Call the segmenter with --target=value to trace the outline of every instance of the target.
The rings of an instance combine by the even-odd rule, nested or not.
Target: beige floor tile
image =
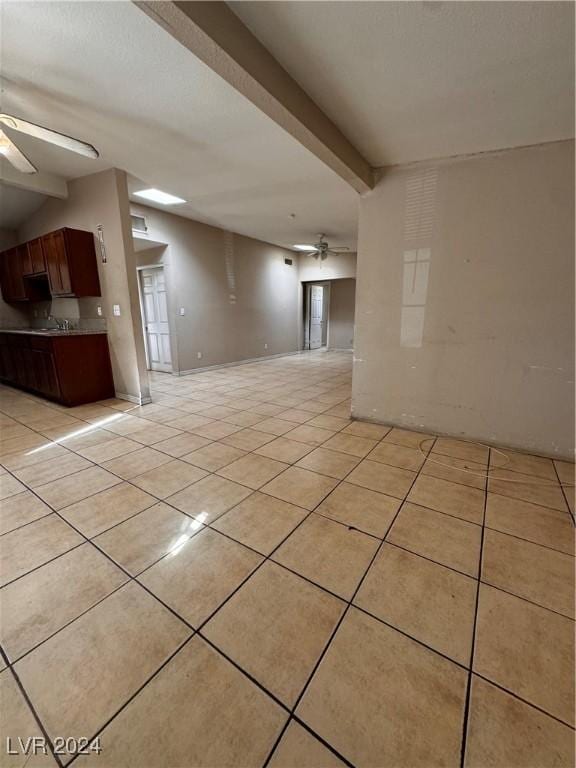
[[[26,491],[26,486],[14,477],[5,472],[0,477],[0,501],[1,501]]]
[[[233,415],[238,412],[231,408],[221,405],[217,406],[211,405],[201,411],[197,412],[201,415],[213,419],[224,419],[229,416]]]
[[[346,765],[336,755],[296,721],[292,720],[275,750],[268,764],[272,768],[315,768],[339,768]]]
[[[290,431],[299,426],[297,422],[293,422],[275,417],[271,417],[261,421],[258,425],[258,431],[264,432],[276,436],[280,436]]]
[[[467,675],[463,669],[383,624],[352,608],[345,618],[296,711],[297,715],[354,765],[428,767],[432,765],[457,765],[459,761]]]
[[[311,420],[312,415],[307,411],[296,408],[292,408],[281,412],[277,415],[278,418],[293,422],[299,424],[303,424]]]
[[[369,565],[380,543],[377,539],[332,521],[322,516],[313,514],[303,522],[279,548],[273,555],[273,559],[345,599],[350,599]]]
[[[519,472],[526,475],[550,480],[557,484],[558,479],[554,467],[553,460],[537,456],[512,451],[508,449],[493,449],[491,452],[490,463],[490,467],[499,468]]]
[[[221,477],[210,475],[168,498],[166,502],[203,523],[211,522],[250,495],[251,489]]]
[[[225,422],[242,427],[252,427],[267,418],[263,415],[245,411],[235,411],[230,415],[223,419]]]
[[[113,474],[99,467],[92,467],[81,471],[71,476],[59,479],[36,488],[36,493],[48,504],[54,509],[59,510],[122,482],[121,479]]]
[[[0,612],[2,619],[0,634],[2,645],[9,658],[13,661],[47,638],[116,589],[129,578],[90,544],[86,543],[66,553],[0,590]]]
[[[18,662],[15,668],[50,736],[66,734],[93,734],[106,722],[191,633],[189,629],[136,583],[131,582],[118,590]]]
[[[195,434],[211,440],[219,440],[230,436],[242,430],[243,427],[221,421],[215,421],[207,425],[195,428],[191,431]]]
[[[199,637],[194,637],[161,671],[103,732],[101,741],[107,746],[98,757],[98,765],[102,768],[143,768],[147,766],[241,766],[245,768],[259,768],[263,765],[287,718],[287,713],[222,656],[211,648]],[[80,758],[79,766],[92,766],[95,762],[93,757]]]
[[[84,535],[90,538],[121,522],[156,503],[156,498],[127,483],[123,482],[81,501],[64,508],[60,514]]]
[[[280,437],[253,451],[257,454],[290,464],[294,463],[312,451],[313,447],[307,444],[287,439],[288,438]]]
[[[51,560],[83,542],[82,537],[55,514],[51,514],[2,536],[0,551],[0,585],[6,584]]]
[[[0,535],[11,531],[49,514],[53,511],[33,494],[29,491],[25,491],[4,500],[0,506]]]
[[[77,449],[81,455],[93,462],[100,463],[122,456],[142,448],[141,444],[132,439],[120,436],[112,438],[96,445],[85,448]]]
[[[306,510],[270,496],[266,494],[254,493],[215,521],[211,526],[215,529],[265,555],[269,555],[276,547],[304,518],[308,514]]]
[[[568,484],[575,484],[575,464],[571,462],[558,460],[553,460],[560,482]]]
[[[391,443],[381,442],[369,453],[368,458],[373,461],[378,461],[393,466],[411,470],[417,472],[421,467],[425,459],[425,454],[417,450]]]
[[[210,444],[208,439],[189,433],[184,433],[160,442],[154,444],[154,449],[165,453],[175,458],[180,458],[184,455]]]
[[[260,568],[208,623],[203,630],[204,635],[286,705],[292,707],[329,639],[345,607],[344,603],[269,561]]]
[[[34,717],[10,670],[6,669],[0,675],[0,701],[2,705],[2,718],[0,722],[0,739],[2,746],[2,766],[8,768],[57,768],[58,764],[50,753],[46,754],[40,753],[27,755],[21,749],[19,755],[8,757],[6,753],[9,738],[12,750],[18,750],[19,743],[26,744],[27,739],[43,739],[43,734]]]
[[[102,466],[116,475],[125,479],[129,479],[168,462],[171,460],[170,456],[154,449],[146,447],[123,456],[106,462]]]
[[[83,469],[93,466],[89,461],[82,457],[72,454],[64,459],[61,457],[56,458],[18,470],[13,470],[16,477],[29,488],[35,488],[44,484],[75,473]]]
[[[428,452],[431,448],[435,439],[433,435],[425,433],[394,427],[383,437],[384,442],[400,445],[417,450],[421,450]]]
[[[248,410],[263,415],[267,417],[271,417],[276,416],[280,413],[286,409],[281,406],[275,405],[271,403],[258,402],[254,401],[249,407]]]
[[[330,430],[334,432],[343,430],[343,428],[351,425],[352,423],[349,419],[332,416],[322,415],[322,414],[310,419],[308,423],[311,426],[319,427]],[[358,435],[361,436],[370,436],[368,435]],[[308,413],[310,417],[312,414]]]
[[[481,527],[444,514],[420,507],[409,503],[405,503],[388,534],[386,540],[392,543],[470,576],[477,577],[479,570]]]
[[[253,454],[249,454],[219,470],[217,474],[256,490],[275,477],[287,468],[288,464],[269,458],[262,456]]]
[[[568,554],[574,555],[574,527],[568,513],[550,509],[541,506],[495,494],[488,493],[486,509],[486,526],[504,533],[508,533],[535,543],[550,547]]]
[[[476,672],[570,725],[574,725],[574,622],[569,619],[487,585],[481,585],[477,621],[474,666]]]
[[[572,556],[511,536],[487,529],[484,536],[482,574],[483,581],[574,619],[574,576],[575,562]]]
[[[432,453],[422,467],[421,474],[436,477],[448,481],[465,485],[482,490],[485,490],[487,482],[487,469],[485,465],[473,462],[469,460],[460,459],[445,455]]]
[[[295,467],[291,467],[262,488],[262,491],[275,497],[309,510],[314,509],[337,484],[335,480],[319,474]]]
[[[1,464],[11,471],[20,469],[52,459],[62,457],[68,457],[72,455],[68,449],[56,443],[45,445],[42,450],[34,451],[27,450],[9,454],[3,458]]]
[[[386,543],[372,565],[353,603],[432,648],[466,666],[470,664],[477,584],[475,580]]]
[[[259,564],[263,558],[245,547],[210,529],[206,529],[194,536],[146,571],[138,578],[142,583],[192,625],[197,627],[209,617]]]
[[[245,452],[237,448],[217,442],[213,442],[181,457],[183,460],[210,472],[214,472],[224,467],[245,455]]]
[[[193,431],[197,428],[208,425],[214,421],[204,416],[193,414],[186,416],[180,416],[172,421],[168,422],[168,426],[181,430]],[[201,410],[206,406],[202,404],[202,408],[198,408],[197,410]]]
[[[445,437],[438,437],[432,448],[432,452],[471,461],[485,465],[488,463],[489,451],[488,447],[472,441],[468,441]]]
[[[400,500],[362,487],[343,482],[325,499],[315,511],[320,514],[351,527],[380,538],[384,537],[401,504]]]
[[[335,451],[322,448],[317,448],[300,460],[296,466],[323,474],[338,479],[342,479],[359,463],[360,459],[352,456]]]
[[[146,472],[131,479],[132,483],[158,498],[163,499],[185,488],[206,476],[207,472],[184,461],[174,460]]]
[[[570,728],[485,681],[473,674],[472,681],[470,711],[468,722],[465,763],[466,768],[499,768],[503,766],[510,768],[569,768],[574,765],[574,733]]]
[[[246,451],[253,451],[274,440],[274,435],[270,433],[248,428],[242,430],[222,439],[222,443]]]
[[[312,400],[308,400],[303,402],[299,405],[299,410],[305,410],[313,414],[325,414],[329,410],[329,406],[325,403]],[[338,418],[350,419],[350,412],[348,409],[348,413],[344,414],[334,414]]]
[[[388,426],[368,422],[356,421],[352,421],[342,432],[346,434],[377,440],[381,440],[383,438],[389,433],[391,428]]]
[[[136,575],[165,555],[176,550],[203,527],[198,521],[194,520],[163,503],[159,503],[143,511],[95,538],[93,542],[131,574]]]
[[[290,431],[288,435],[289,439],[304,443],[311,446],[318,446],[324,443],[334,435],[334,431],[303,424]]]
[[[558,483],[540,478],[524,475],[518,472],[503,470],[494,470],[490,475],[488,490],[491,492],[533,503],[561,511],[567,511],[567,506],[561,489]]]
[[[445,513],[473,523],[482,524],[484,510],[485,492],[478,489],[440,479],[435,477],[420,475],[414,484],[407,498],[409,502]]]
[[[322,447],[327,448],[361,458],[365,457],[376,445],[377,441],[363,437],[342,433],[338,433],[324,443]]]
[[[18,453],[32,451],[41,447],[50,445],[50,441],[42,436],[35,433],[21,437],[13,438],[0,443],[0,456],[3,462],[9,456]]]
[[[400,499],[404,499],[417,475],[411,471],[364,459],[346,478],[348,482]]]

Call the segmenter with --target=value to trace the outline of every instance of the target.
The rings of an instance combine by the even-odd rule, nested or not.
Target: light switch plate
[[[179,311],[179,315],[181,316],[185,316],[185,307],[180,307]]]
[[[99,305],[97,307],[97,314],[98,316],[102,316],[102,307],[103,306]]]
[[[116,316],[120,316],[121,314],[120,305],[118,304],[114,304],[113,307],[113,315]]]

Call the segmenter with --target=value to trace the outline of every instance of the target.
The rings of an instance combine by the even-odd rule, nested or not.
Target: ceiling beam
[[[169,0],[134,0],[132,1],[190,51],[333,170],[360,193],[368,192],[374,185],[373,170],[361,154],[235,14],[225,2],[180,2]]]
[[[40,172],[33,174],[25,174],[18,171],[7,161],[2,159],[0,162],[0,182],[7,185],[53,197],[64,199],[68,197],[68,189],[66,180],[57,176]]]

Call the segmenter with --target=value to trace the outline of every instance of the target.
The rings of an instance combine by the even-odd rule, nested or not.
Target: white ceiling
[[[233,2],[229,5],[373,165],[378,166],[566,139],[574,136],[574,3],[568,2]]]
[[[310,241],[317,232],[326,232],[332,244],[356,247],[357,195],[343,181],[171,37],[130,2],[15,2],[4,0],[0,3],[2,46],[2,110],[89,141],[98,147],[102,157],[95,162],[12,132],[20,147],[41,170],[72,178],[113,166],[127,170],[132,193],[141,183],[184,197],[189,203],[173,209],[176,213],[282,245]],[[565,2],[233,2],[232,7],[374,166],[561,139],[573,136],[573,5]]]
[[[30,216],[39,208],[46,199],[45,195],[0,183],[0,228],[5,229],[15,230]]]
[[[187,199],[188,205],[175,207],[173,212],[283,245],[309,241],[318,232],[327,232],[333,245],[356,246],[357,195],[347,184],[161,29],[131,2],[5,2],[0,5],[2,36],[2,110],[94,143],[102,155],[96,162],[12,132],[11,136],[41,170],[72,178],[113,166],[129,171],[131,187],[154,186]]]

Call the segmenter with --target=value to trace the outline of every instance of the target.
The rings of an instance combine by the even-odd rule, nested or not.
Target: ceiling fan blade
[[[0,122],[15,130],[58,146],[68,150],[94,159],[99,157],[99,153],[92,145],[61,133],[6,114],[0,114]]]
[[[0,157],[5,157],[8,162],[20,172],[30,174],[37,173],[37,169],[5,134],[1,129],[0,131]]]

